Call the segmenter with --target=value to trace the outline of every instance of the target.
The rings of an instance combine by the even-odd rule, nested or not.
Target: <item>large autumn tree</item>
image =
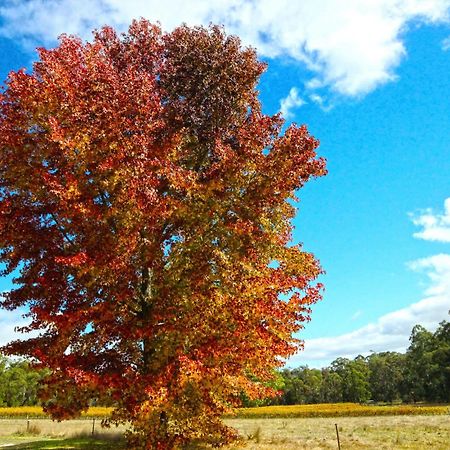
[[[263,115],[255,87],[264,68],[252,48],[242,48],[238,37],[226,36],[221,27],[197,28],[180,27],[168,34],[145,20],[134,21],[126,34],[120,35],[107,26],[95,34],[91,44],[72,36],[61,36],[59,45],[52,50],[41,49],[31,75],[22,70],[10,74],[1,98],[0,123],[0,243],[4,274],[15,275],[15,287],[3,297],[2,306],[10,310],[27,306],[30,324],[22,330],[38,332],[37,337],[10,343],[5,349],[8,354],[22,355],[51,370],[42,390],[45,407],[57,420],[75,416],[94,399],[111,398],[116,406],[113,421],[131,421],[130,448],[173,448],[198,439],[218,445],[233,438],[235,433],[220,422],[221,413],[238,404],[243,393],[252,399],[268,393],[265,383],[284,359],[298,350],[302,343],[293,337],[308,317],[310,305],[320,298],[320,287],[313,282],[321,270],[313,255],[290,243],[296,191],[310,178],[325,174],[324,161],[316,156],[317,141],[303,127],[291,126],[282,134],[282,117]]]

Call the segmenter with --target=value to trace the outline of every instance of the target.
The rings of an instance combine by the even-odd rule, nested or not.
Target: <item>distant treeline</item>
[[[413,328],[410,339],[410,345],[405,354],[394,352],[373,353],[367,357],[359,356],[352,360],[345,358],[338,358],[327,367],[320,369],[301,367],[294,369],[284,369],[278,372],[273,386],[282,393],[279,397],[255,402],[244,399],[244,406],[283,404],[288,405],[299,404],[350,402],[365,403],[370,401],[379,402],[434,402],[450,403],[450,322],[442,321],[434,334],[418,324]],[[38,404],[37,394],[40,381],[45,372],[32,369],[27,361],[13,361],[0,355],[0,406],[25,406]]]
[[[320,370],[306,367],[301,367],[294,369],[285,369],[280,372],[275,387],[283,393],[280,397],[266,400],[262,404],[293,404],[351,402],[390,402],[399,401],[411,403],[416,402],[450,402],[450,322],[442,321],[434,334],[418,324],[413,328],[410,338],[410,345],[405,354],[394,352],[373,353],[367,357],[359,356],[352,360],[345,358],[337,358],[331,365]],[[248,406],[256,403],[246,402]]]
[[[44,371],[38,371],[31,368],[28,362],[23,360],[19,361],[14,361],[0,355],[0,407],[32,406],[38,404],[38,391],[39,383],[44,375]]]

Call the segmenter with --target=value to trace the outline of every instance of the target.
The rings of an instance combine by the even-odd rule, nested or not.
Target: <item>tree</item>
[[[320,370],[316,369],[310,369],[306,366],[304,366],[296,369],[284,371],[285,384],[283,396],[283,404],[301,404],[318,403],[322,400],[321,396],[322,374]]]
[[[416,402],[416,401],[431,400],[436,386],[435,386],[433,374],[437,368],[432,359],[432,351],[436,348],[436,343],[432,333],[420,325],[415,325],[411,331],[410,344],[406,354],[406,377],[407,391],[406,400]]]
[[[442,321],[439,325],[434,334],[434,338],[436,339],[437,347],[433,353],[432,358],[435,363],[439,368],[436,372],[437,383],[439,387],[438,396],[438,400],[446,403],[450,402],[450,322]]]
[[[448,402],[450,398],[450,326],[448,322],[442,321],[434,333],[430,332],[420,325],[416,325],[413,329],[410,338],[410,346],[407,351],[406,358],[406,381],[408,392],[406,398],[414,401],[423,400],[435,402]]]
[[[370,399],[371,396],[369,383],[369,368],[363,356],[359,355],[353,361],[346,358],[337,358],[331,365],[332,370],[340,376],[342,381],[342,400],[345,402],[365,402]]]
[[[6,358],[0,355],[0,406],[6,406],[10,407],[19,406],[29,406],[37,404],[37,395],[39,382],[45,375],[44,371],[39,371],[32,369],[27,361],[10,361]]]
[[[323,379],[321,370],[317,369],[311,368],[306,367],[301,375],[305,388],[304,392],[306,403],[322,403],[322,388]]]
[[[399,353],[393,352],[372,353],[367,359],[369,370],[369,379],[370,389],[372,396],[372,400],[379,402],[391,402],[401,398],[401,389],[404,383],[405,361],[405,356]]]
[[[324,402],[329,403],[333,403],[342,402],[343,391],[342,386],[342,379],[340,375],[336,372],[327,367],[327,368],[322,369],[322,375],[323,379],[322,388],[322,397]]]
[[[137,448],[170,448],[200,439],[215,444],[231,440],[236,434],[219,421],[222,413],[238,403],[243,391],[250,399],[270,394],[266,383],[283,360],[302,345],[293,335],[309,317],[309,306],[320,298],[321,286],[313,282],[322,270],[313,255],[290,243],[296,191],[311,178],[325,174],[324,161],[316,156],[317,141],[303,127],[291,126],[281,135],[282,117],[262,114],[255,87],[266,65],[258,62],[254,49],[242,49],[238,38],[226,35],[220,27],[190,28],[183,26],[170,33],[162,33],[159,27],[142,20],[133,22],[127,34],[119,36],[108,26],[95,33],[91,44],[72,36],[61,36],[59,46],[51,50],[39,49],[40,58],[30,75],[23,70],[10,75],[0,101],[0,259],[6,265],[5,274],[17,273],[14,289],[6,294],[1,306],[11,310],[28,305],[30,322],[22,331],[39,330],[39,337],[10,343],[4,351],[32,358],[38,365],[51,369],[43,390],[46,410],[56,419],[70,418],[87,407],[91,398],[113,398],[117,406],[112,421],[131,421],[130,446]]]

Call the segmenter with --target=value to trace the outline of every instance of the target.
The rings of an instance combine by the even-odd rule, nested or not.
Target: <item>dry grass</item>
[[[29,420],[29,425],[27,425],[27,418],[21,419],[4,419],[0,420],[0,447],[7,445],[38,441],[45,437],[50,438],[75,438],[81,436],[92,436],[92,430],[93,420],[85,420],[85,419],[56,422],[46,419],[37,418]],[[109,429],[101,428],[100,420],[96,420],[94,424],[95,435],[103,439],[108,438],[108,440],[119,437],[124,433],[126,427],[112,427]]]
[[[342,449],[417,449],[450,450],[450,416],[438,415],[384,416],[359,417],[307,418],[229,418],[225,420],[227,424],[239,430],[246,450],[262,450],[337,449],[335,423],[338,424]],[[35,441],[35,445],[46,437],[63,438],[82,436],[91,436],[93,420],[74,420],[57,423],[47,419],[30,419],[30,429],[34,431],[39,430],[39,436],[27,432],[27,418],[0,419],[0,446],[7,444],[16,444]],[[112,438],[125,431],[125,427],[106,429],[100,428],[100,420],[95,420],[95,430],[99,438]],[[111,441],[108,448],[115,448],[114,441]],[[242,448],[237,446],[227,447],[227,450]],[[118,448],[122,448],[118,443]]]
[[[321,418],[253,419],[226,419],[227,424],[238,429],[246,443],[245,450],[262,450],[337,449],[335,423],[338,424],[341,447],[345,449],[418,449],[448,450],[450,446],[450,421],[448,416],[416,416]],[[227,447],[230,450],[238,447]]]

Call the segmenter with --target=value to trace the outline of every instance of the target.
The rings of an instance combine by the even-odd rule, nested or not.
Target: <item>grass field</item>
[[[387,416],[365,417],[264,419],[237,419],[227,420],[227,423],[239,430],[247,444],[245,448],[249,450],[292,450],[337,449],[337,442],[335,425],[337,423],[340,437],[341,449],[383,449],[387,450],[408,449],[422,450],[426,449],[441,450],[450,450],[450,423],[449,416],[440,415],[436,416],[416,416]]]
[[[414,415],[409,416],[340,417],[336,418],[260,418],[256,419],[240,418],[226,419],[227,424],[239,430],[245,449],[252,450],[260,449],[264,450],[337,449],[335,423],[338,427],[342,449],[412,449],[421,450],[425,449],[448,450],[450,441],[450,417],[445,415],[426,416]],[[26,419],[4,420],[0,421],[0,447],[6,446],[10,449],[85,449],[124,450],[126,446],[119,432],[125,430],[105,430],[98,428],[94,437],[90,436],[92,422],[83,420],[55,423],[47,419],[37,419],[29,421],[35,427],[34,434],[26,432]],[[226,450],[235,450],[243,446],[234,446],[226,447]]]
[[[83,419],[57,422],[48,419],[36,418],[28,420],[25,418],[16,418],[14,419],[0,419],[0,447],[8,445],[8,448],[86,448],[101,448],[110,449],[121,448],[118,444],[122,437],[125,427],[113,428],[108,429],[102,428],[99,420],[87,420]],[[92,429],[94,425],[94,437],[99,438],[95,441],[92,441]],[[62,443],[69,446],[63,447]],[[87,442],[86,446],[81,445]],[[70,438],[70,443],[66,440]]]

